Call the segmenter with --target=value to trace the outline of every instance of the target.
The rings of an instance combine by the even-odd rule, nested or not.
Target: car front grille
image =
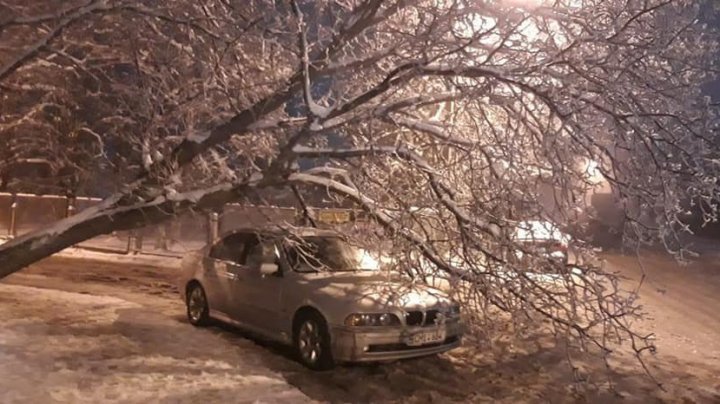
[[[428,327],[437,325],[439,318],[444,316],[444,321],[451,322],[456,320],[456,316],[438,309],[431,309],[426,311],[408,311],[405,317],[406,325],[411,326],[417,326]]]
[[[430,310],[426,312],[426,317],[424,326],[429,326],[436,325],[436,321],[438,318],[439,311],[437,310]]]
[[[424,316],[423,312],[421,311],[411,311],[406,313],[406,324],[410,326],[419,326],[423,324]]]

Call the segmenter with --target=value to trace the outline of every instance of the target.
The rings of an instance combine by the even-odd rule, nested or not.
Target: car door
[[[211,246],[203,257],[202,266],[203,266],[202,281],[202,285],[205,291],[209,306],[211,310],[223,311],[221,302],[222,298],[221,293],[222,288],[218,272],[223,270],[220,257],[224,248],[224,240],[220,240],[215,245]]]
[[[237,273],[238,277],[232,293],[242,310],[242,317],[238,320],[264,333],[277,337],[282,327],[282,320],[284,316],[282,309],[283,276],[281,270],[272,275],[261,275],[260,267],[264,260],[273,259],[272,252],[276,251],[273,240],[262,240],[256,236],[248,239],[244,249],[245,253],[242,258],[241,264]]]
[[[211,309],[216,310],[230,317],[234,317],[235,308],[237,304],[234,301],[233,288],[238,275],[240,265],[239,261],[242,256],[244,251],[245,241],[248,236],[246,234],[236,233],[227,236],[215,244],[209,251],[204,263],[206,282],[208,284],[207,291],[209,304]]]

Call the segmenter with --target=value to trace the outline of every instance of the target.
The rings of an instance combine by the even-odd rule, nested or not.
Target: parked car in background
[[[519,222],[515,228],[511,237],[517,247],[515,253],[518,258],[522,260],[527,253],[533,253],[537,256],[549,258],[550,260],[567,265],[569,257],[568,250],[568,245],[570,240],[570,236],[562,232],[558,226],[549,221],[533,220]]]
[[[440,353],[460,346],[463,330],[459,306],[440,291],[423,285],[409,285],[381,270],[379,255],[353,245],[333,231],[310,228],[293,229],[292,234],[278,227],[240,229],[227,234],[184,261],[180,289],[187,306],[187,317],[194,326],[206,325],[211,318],[230,323],[270,339],[293,345],[301,362],[313,370],[329,369],[337,362],[385,361]]]

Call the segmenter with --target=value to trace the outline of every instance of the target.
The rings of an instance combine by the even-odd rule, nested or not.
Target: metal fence
[[[240,227],[274,222],[299,223],[300,217],[295,208],[263,207],[227,204],[218,213],[192,212],[155,226],[150,226],[130,231],[119,231],[99,236],[81,243],[76,247],[121,254],[134,254],[138,253],[173,256],[182,256],[187,252],[200,248],[217,234]],[[0,236],[16,237],[78,213],[100,202],[100,199],[83,197],[69,198],[62,196],[0,193]]]

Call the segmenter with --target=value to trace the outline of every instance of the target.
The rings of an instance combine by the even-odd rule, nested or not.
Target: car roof
[[[520,240],[552,240],[567,241],[568,236],[561,231],[558,226],[551,222],[539,220],[526,220],[518,223],[514,230],[514,238]]]
[[[341,234],[333,230],[308,227],[282,226],[273,225],[267,226],[250,226],[240,227],[221,234],[220,238],[225,238],[232,235],[239,234],[254,234],[264,236],[286,236],[291,235],[302,238],[311,237],[341,237]]]

